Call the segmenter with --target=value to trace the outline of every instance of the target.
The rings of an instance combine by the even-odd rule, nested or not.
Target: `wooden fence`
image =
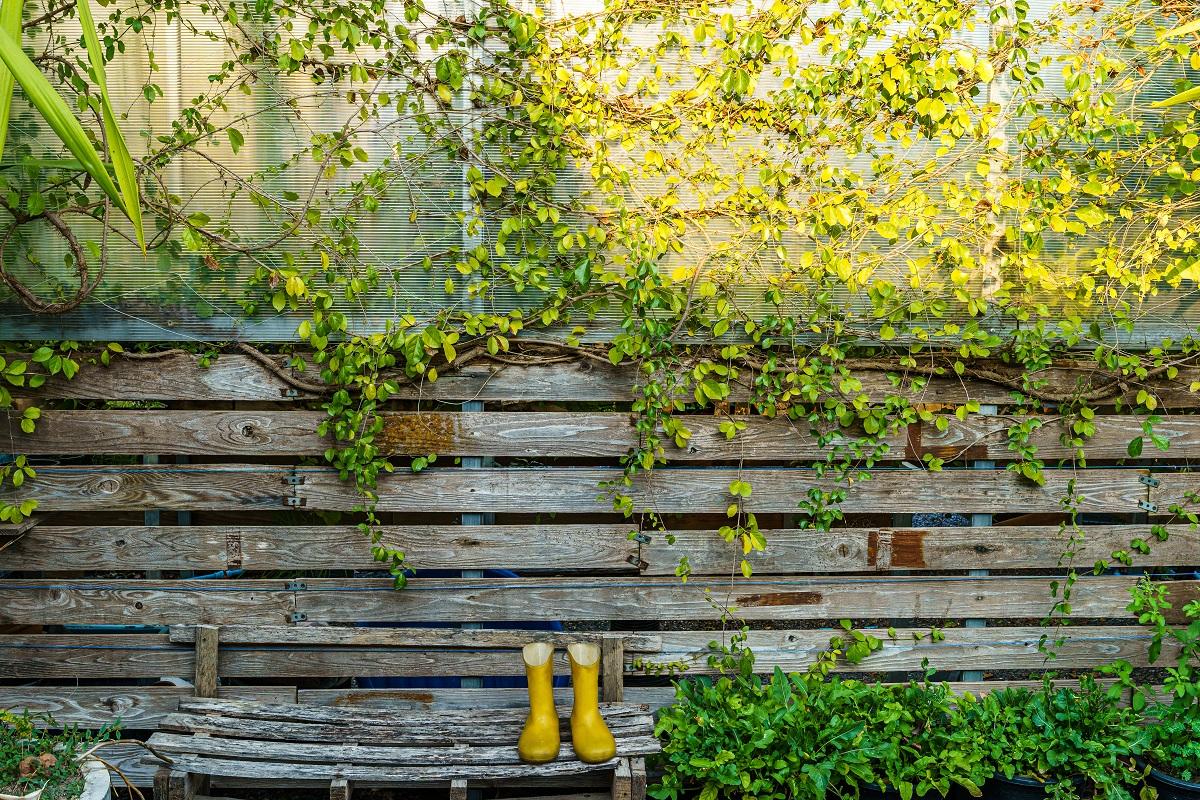
[[[1075,469],[1053,413],[1033,438],[1050,468],[1041,487],[1006,471],[1009,387],[937,378],[912,389],[915,400],[936,407],[971,399],[1000,405],[997,415],[915,426],[891,440],[891,451],[872,478],[849,487],[844,525],[824,534],[796,527],[797,503],[818,480],[809,465],[824,454],[804,424],[745,416],[746,431],[729,442],[711,415],[695,415],[689,447],[632,488],[639,504],[665,516],[674,541],[613,513],[597,484],[620,474],[617,458],[635,443],[627,371],[589,363],[531,367],[472,366],[424,387],[408,387],[385,420],[383,443],[395,455],[439,453],[436,466],[419,475],[398,472],[382,480],[378,495],[389,542],[405,549],[416,567],[465,577],[418,576],[401,592],[376,575],[367,544],[347,514],[362,500],[325,466],[314,394],[248,355],[223,355],[207,368],[179,354],[84,368],[73,382],[52,380],[38,395],[45,410],[36,435],[20,434],[17,417],[0,418],[7,451],[30,454],[38,476],[0,498],[39,500],[37,520],[0,555],[0,680],[0,707],[49,709],[62,722],[94,726],[118,717],[131,729],[150,729],[189,691],[158,679],[193,674],[193,649],[161,627],[194,623],[292,625],[553,623],[634,633],[625,650],[626,697],[662,705],[672,696],[665,679],[644,673],[642,661],[687,664],[689,674],[706,674],[705,646],[722,638],[721,607],[750,623],[760,668],[803,669],[827,643],[840,618],[898,631],[855,671],[891,673],[918,671],[925,660],[952,679],[962,669],[984,682],[1029,679],[1041,671],[1086,668],[1120,657],[1145,666],[1148,636],[1126,612],[1133,573],[1081,577],[1072,600],[1075,622],[1051,664],[1041,651],[1039,621],[1051,607],[1049,576],[1063,573],[1062,499],[1072,481],[1081,512],[1106,521],[1088,525],[1073,562],[1086,566],[1149,532],[1149,522],[1200,489],[1200,476],[1186,471],[1188,459],[1200,452],[1200,400],[1186,389],[1194,374],[1154,387],[1164,414],[1155,431],[1171,441],[1166,453],[1147,446],[1140,461],[1125,460],[1128,441],[1142,432],[1142,418],[1101,410],[1084,469]],[[342,704],[391,702],[431,708],[522,704],[520,688],[364,688],[349,680],[399,676],[506,676],[520,672],[515,651],[295,649],[235,642],[221,648],[222,696]],[[1172,523],[1169,538],[1136,564],[1168,579],[1176,608],[1199,595],[1200,532]],[[715,535],[729,500],[727,485],[741,473],[754,483],[748,505],[766,531],[768,551],[753,556],[754,577],[733,579],[741,552]],[[986,526],[911,527],[895,515],[933,512],[995,514]],[[1062,387],[1091,379],[1071,364],[1047,372]],[[946,472],[925,472],[918,459],[928,451],[948,460]],[[142,783],[151,777],[128,749],[124,766]],[[458,466],[454,456],[492,459],[486,468]],[[686,584],[673,574],[685,554],[693,572]],[[462,514],[485,514],[486,524],[463,525]],[[997,462],[994,470],[960,469],[978,460]],[[480,401],[486,410],[462,412],[463,403]],[[873,386],[891,386],[881,372]]]

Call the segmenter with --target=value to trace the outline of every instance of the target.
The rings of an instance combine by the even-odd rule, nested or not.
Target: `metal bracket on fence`
[[[306,613],[302,612],[292,612],[289,617],[290,621],[294,623],[298,622],[307,621],[308,618]]]
[[[286,582],[285,589],[289,591],[303,591],[307,589],[307,585],[304,581],[296,580]]]
[[[1158,506],[1152,502],[1146,501],[1139,501],[1137,505],[1139,509],[1149,512],[1154,512],[1158,510]]]
[[[641,544],[648,544],[651,542],[651,538],[648,534],[639,531],[634,534],[631,541],[635,541]]]
[[[293,473],[293,474],[284,477],[283,482],[288,485],[301,485],[305,484],[306,480],[304,476]]]
[[[625,561],[638,568],[639,571],[644,571],[649,567],[649,563],[646,561],[641,559],[636,555],[630,554]]]
[[[1152,475],[1147,474],[1139,476],[1139,482],[1144,485],[1150,487],[1157,487],[1160,485],[1160,481]]]
[[[281,396],[286,398],[293,399],[297,398],[301,395],[297,389],[288,387],[290,388],[281,388],[280,391]]]
[[[287,497],[285,500],[285,505],[295,508],[306,506],[307,501],[306,498],[294,497]]]

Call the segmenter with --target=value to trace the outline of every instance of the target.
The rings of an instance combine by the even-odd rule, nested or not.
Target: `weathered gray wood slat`
[[[217,715],[200,715],[179,713],[163,718],[159,727],[164,730],[205,734],[216,736],[266,740],[342,743],[351,742],[404,746],[439,746],[457,744],[486,745],[501,741],[517,741],[525,720],[511,722],[464,724],[463,714],[428,720],[426,724],[374,723],[348,721],[319,723],[303,723],[279,720],[249,719]],[[644,734],[653,727],[653,719],[648,710],[639,716],[606,717],[609,728],[618,739],[631,735]],[[560,733],[566,740],[570,737],[569,720],[563,719]]]
[[[661,648],[662,638],[656,633],[616,632],[559,632],[536,629],[456,629],[321,627],[249,625],[233,625],[221,626],[220,637],[222,645],[243,644],[343,647],[350,646],[378,646],[396,648],[498,648],[516,650],[531,642],[546,642],[562,648],[571,643],[617,639],[624,641],[628,648],[640,652],[654,652]],[[191,643],[196,641],[197,629],[192,625],[179,625],[170,627],[168,638],[173,643]]]
[[[462,715],[456,712],[433,712],[416,715],[410,712],[398,712],[388,709],[362,710],[288,703],[259,703],[223,698],[190,698],[180,702],[179,710],[184,713],[198,715],[217,715],[225,719],[265,720],[296,723],[315,723],[331,725],[357,725],[384,726],[394,728],[416,728],[440,736],[452,736],[456,733],[455,723],[461,723]],[[627,728],[642,724],[649,708],[633,702],[621,703],[601,702],[599,706],[601,714],[609,723]],[[507,709],[490,710],[479,720],[490,725],[522,726],[528,714]]]
[[[48,712],[60,725],[78,725],[84,728],[98,728],[119,719],[126,729],[155,728],[166,715],[176,713],[179,701],[192,695],[190,688],[173,686],[119,687],[74,686],[0,687],[0,709]],[[222,686],[221,697],[251,701],[283,703],[297,701],[297,690],[293,687]],[[87,673],[75,672],[75,676]]]
[[[313,399],[306,389],[295,387],[245,354],[223,354],[207,368],[199,367],[197,356],[178,354],[149,360],[118,359],[108,368],[85,364],[73,381],[51,378],[37,393],[43,397],[98,399],[221,401],[272,401]],[[401,386],[400,398],[408,399],[459,401],[467,400],[494,401],[629,401],[637,372],[627,366],[617,367],[584,362],[527,367],[480,363],[445,372],[437,382]],[[961,403],[969,399],[984,403],[1011,403],[1012,390],[1005,386],[953,375],[928,379],[918,373],[905,374],[902,369],[873,372],[862,370],[860,376],[865,393],[879,397],[896,392],[888,373],[898,376],[912,402],[931,404]],[[1129,379],[1126,402],[1148,385],[1164,410],[1196,407],[1198,398],[1188,387],[1200,377],[1197,369],[1183,367],[1173,381],[1163,378],[1147,383]],[[1064,391],[1105,383],[1109,377],[1095,374],[1094,365],[1086,362],[1061,362],[1032,376]],[[732,393],[731,399],[741,403],[748,395],[740,385]],[[307,381],[319,381],[318,373],[311,367],[301,375]],[[1021,371],[1012,370],[1015,380]]]
[[[850,670],[890,671],[918,668],[925,657],[938,669],[1029,669],[1086,667],[1120,658],[1145,667],[1148,635],[1142,628],[1125,626],[1074,626],[1062,633],[1065,638],[1055,661],[1045,664],[1037,643],[1047,631],[1039,627],[991,627],[984,629],[946,628],[944,642],[935,642],[927,635],[919,641],[912,635],[929,633],[927,629],[898,629],[895,641],[888,640],[884,631],[873,631],[885,644],[860,665],[849,665]],[[219,672],[222,677],[246,678],[423,675],[521,675],[520,657],[509,651],[473,652],[387,646],[384,640],[368,637],[356,646],[308,647],[301,639],[291,646],[253,645],[229,641],[221,647]],[[171,647],[160,635],[101,635],[0,635],[0,677],[17,679],[74,677],[85,674],[92,678],[137,678],[170,675],[189,676],[193,670],[192,651],[184,642]],[[706,645],[723,637],[720,631],[679,631],[630,635],[624,660],[626,676],[642,674],[633,661],[689,663],[689,673],[707,672]],[[760,668],[800,669],[811,663],[839,631],[831,629],[750,632]],[[561,648],[556,653],[556,673],[570,673]],[[421,633],[420,629],[386,631],[397,636]],[[343,630],[327,628],[292,628],[297,632]],[[232,687],[221,687],[222,699]],[[381,629],[356,629],[370,634]]]
[[[990,569],[1014,569],[1058,566],[1067,548],[1066,535],[1056,526],[995,526],[991,527],[905,528],[837,528],[827,531],[801,530],[763,530],[767,543],[766,551],[743,554],[741,542],[728,543],[711,531],[672,529],[673,545],[663,533],[650,533],[651,541],[641,547],[640,558],[648,564],[644,575],[673,575],[681,557],[686,555],[693,574],[729,574],[737,571],[742,557],[751,561],[755,575],[796,573],[917,571],[974,569],[985,562]],[[1185,525],[1165,526],[1170,538],[1161,543],[1152,537],[1149,524],[1133,525],[1084,525],[1085,539],[1072,545],[1077,565],[1110,559],[1114,550],[1128,550],[1133,537],[1152,542],[1150,555],[1134,555],[1137,565],[1190,565],[1200,560],[1200,532]]]
[[[119,623],[134,624],[288,624],[292,612],[304,613],[310,621],[345,623],[360,621],[424,622],[428,621],[487,622],[570,620],[710,619],[717,615],[703,593],[706,587],[737,609],[744,619],[822,619],[850,617],[939,618],[1038,618],[1048,610],[1050,578],[1005,576],[978,578],[938,576],[928,577],[750,578],[731,583],[726,579],[694,578],[684,585],[672,577],[584,579],[574,578],[412,579],[406,591],[395,591],[386,579],[308,579],[304,591],[287,591],[283,580],[156,581],[152,580],[0,580],[0,624],[58,624],[65,616],[81,624]],[[1072,602],[1076,617],[1127,617],[1128,591],[1135,576],[1087,577],[1079,579]],[[1200,581],[1171,581],[1169,588],[1177,608],[1200,595]]]
[[[154,569],[215,570],[242,568],[256,571],[326,569],[331,562],[349,570],[377,568],[362,533],[350,526],[41,526],[0,554],[0,571],[81,571]],[[641,546],[627,538],[633,524],[584,525],[386,526],[383,540],[404,550],[418,570],[511,568],[530,571],[637,573],[636,560],[646,561],[645,575],[673,575],[680,557],[686,554],[694,574],[729,574],[743,557],[740,545],[727,543],[712,530],[670,530],[676,541],[670,545],[662,533],[650,533],[651,541]],[[1055,567],[1066,547],[1058,526],[1002,526],[981,528],[838,528],[828,531],[766,529],[767,551],[748,555],[756,574],[972,569],[984,560],[994,569]],[[1077,564],[1109,559],[1113,550],[1127,548],[1131,537],[1149,537],[1149,525],[1085,525],[1086,540],[1076,545]],[[1171,525],[1167,542],[1154,541],[1150,555],[1135,557],[1138,565],[1188,566],[1200,559],[1200,533],[1185,525]]]
[[[342,569],[378,570],[367,540],[357,528],[345,525],[315,526],[42,526],[0,553],[0,571],[198,570],[207,571],[240,568],[256,571],[291,570],[323,570],[336,563]],[[538,570],[637,573],[638,544],[627,537],[636,525],[623,524],[492,525],[465,527],[446,525],[383,526],[384,542],[406,552],[416,569],[465,569],[518,568],[525,572]]]
[[[0,489],[0,499],[11,501],[37,498],[43,511],[59,511],[179,509],[183,510],[284,509],[287,497],[295,496],[309,509],[351,511],[362,504],[362,498],[330,469],[296,468],[305,483],[291,487],[284,481],[290,470],[262,465],[134,465],[116,466],[43,467],[19,489]],[[900,469],[879,471],[847,488],[841,507],[846,513],[979,512],[1057,512],[1072,480],[1082,512],[1132,512],[1147,496],[1147,487],[1138,481],[1145,471],[1133,469],[1091,470],[1045,470],[1045,486],[1037,486],[1008,471],[983,472],[961,470],[937,472]],[[377,510],[414,513],[512,512],[517,513],[597,513],[611,507],[599,497],[598,485],[622,476],[617,468],[500,468],[466,469],[434,468],[418,474],[395,473],[379,481]],[[663,513],[723,513],[729,502],[728,485],[737,478],[751,481],[755,492],[745,505],[755,512],[794,512],[811,487],[837,488],[831,481],[819,481],[810,469],[667,468],[639,476],[628,490],[637,507],[649,507]]]
[[[1045,486],[1038,486],[1008,471],[932,471],[897,469],[877,471],[849,487],[840,508],[847,513],[980,512],[1059,512],[1069,483],[1073,481],[1081,512],[1134,512],[1147,495],[1147,487],[1138,481],[1143,472],[1132,469],[1096,470],[1045,470]],[[395,473],[380,481],[377,508],[382,511],[411,512],[448,512],[577,513],[604,509],[608,503],[598,499],[597,485],[621,478],[620,470],[597,468],[486,468],[469,470],[435,469],[416,474]],[[736,478],[751,482],[754,490],[745,507],[754,512],[795,512],[812,487],[837,488],[831,481],[817,479],[809,469],[666,468],[638,476],[627,490],[637,508],[650,508],[662,513],[724,513],[731,499],[727,488]],[[310,508],[349,510],[362,503],[354,491],[330,472],[315,470],[297,490]]]
[[[185,753],[215,757],[291,763],[416,766],[463,765],[479,766],[496,765],[517,765],[521,763],[515,743],[507,746],[441,746],[411,747],[320,744],[197,737],[168,733],[157,733],[151,745],[158,751],[166,754]],[[639,735],[625,733],[617,739],[618,756],[656,752],[659,742],[651,735],[652,723]],[[560,761],[572,760],[568,746],[560,752]],[[497,735],[495,741],[505,741]]]
[[[18,414],[0,414],[0,434],[19,440],[21,452],[33,455],[52,455],[78,452],[84,447],[91,454],[166,454],[257,457],[322,455],[334,442],[315,433],[325,412],[297,410],[257,411],[197,410],[46,410],[34,435],[20,433]],[[426,454],[513,457],[617,458],[638,444],[638,434],[631,414],[606,412],[491,412],[466,414],[450,412],[403,412],[386,414],[375,444],[385,453],[400,455]],[[692,435],[685,448],[667,446],[667,457],[672,462],[728,460],[822,460],[831,450],[822,446],[806,422],[750,416],[739,419],[746,428],[731,441],[718,429],[724,418],[700,414],[683,417]],[[960,420],[948,415],[944,432],[932,423],[917,423],[884,439],[891,449],[883,461],[916,460],[926,451],[946,460],[974,458],[1014,460],[1018,457],[1008,446],[1007,431],[1023,418],[998,415]],[[1084,448],[1090,459],[1124,459],[1129,441],[1142,435],[1144,418],[1131,415],[1098,415],[1093,421],[1097,429]],[[1154,431],[1171,443],[1165,453],[1152,446],[1143,450],[1143,458],[1185,458],[1200,455],[1200,416],[1165,416]],[[1075,458],[1075,448],[1062,444],[1062,418],[1048,415],[1029,440],[1046,463]],[[835,443],[853,441],[852,435],[837,436]]]
[[[61,624],[65,618],[79,624],[135,624],[162,625],[196,623],[241,623],[286,624],[295,610],[295,592],[285,590],[285,581],[180,581],[19,579],[0,580],[0,624]]]
[[[31,635],[0,635],[0,678],[67,678],[85,676],[92,678],[156,678],[169,675],[190,678],[194,669],[194,651],[190,648],[171,644],[166,635],[156,634],[41,634]]]
[[[365,590],[372,581],[361,581],[352,601],[334,583],[313,579],[295,601],[309,619],[333,622],[441,619],[491,621],[499,620],[712,619],[715,613],[702,592],[707,588],[747,619],[821,619],[851,617],[936,618],[1039,618],[1048,611],[1049,578],[1000,576],[987,578],[939,577],[927,578],[755,578],[738,580],[694,578],[684,585],[675,578],[607,579],[590,583],[574,579],[481,579],[458,583],[415,579],[404,593],[386,592],[387,581],[373,581],[375,591]],[[1075,616],[1127,618],[1128,591],[1135,577],[1083,577],[1076,585],[1072,601]],[[1169,587],[1176,601],[1200,597],[1200,581],[1177,581]]]
[[[9,485],[0,490],[0,499],[11,501],[37,498],[42,511],[76,510],[80,511],[205,510],[283,510],[295,487],[289,486],[285,479],[293,473],[290,468],[265,465],[154,465],[100,466],[82,465],[78,466],[45,466],[37,468],[37,477],[27,480],[21,488],[15,490]]]
[[[401,785],[422,781],[447,783],[454,778],[473,780],[494,780],[568,776],[611,769],[617,760],[590,765],[577,760],[557,761],[539,765],[500,765],[496,766],[450,765],[439,767],[406,767],[308,764],[237,760],[172,754],[175,768],[220,777],[238,777],[288,781],[290,786],[293,780],[318,780],[327,781],[339,776],[354,781],[370,781],[385,785]]]

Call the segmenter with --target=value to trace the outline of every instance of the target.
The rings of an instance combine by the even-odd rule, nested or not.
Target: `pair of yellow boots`
[[[598,682],[601,650],[598,645],[590,643],[573,643],[567,647],[571,668],[574,697],[570,721],[573,748],[581,761],[594,764],[607,761],[615,756],[616,749],[614,737],[600,714],[598,704]],[[522,651],[529,686],[530,711],[518,742],[518,754],[523,761],[531,763],[546,763],[557,758],[560,746],[559,720],[553,697],[553,646],[546,643],[530,643]]]

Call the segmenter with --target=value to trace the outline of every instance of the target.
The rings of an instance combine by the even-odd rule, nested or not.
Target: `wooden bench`
[[[172,641],[195,643],[196,698],[181,700],[178,712],[165,718],[149,741],[154,752],[172,760],[159,768],[154,787],[158,800],[189,800],[208,793],[211,778],[282,783],[328,784],[332,800],[348,799],[354,785],[449,788],[451,800],[465,800],[468,785],[576,786],[583,774],[597,773],[616,800],[645,800],[646,781],[644,756],[660,750],[653,733],[653,716],[648,705],[619,702],[622,693],[623,637],[619,634],[566,634],[541,631],[348,628],[201,625],[171,628]],[[598,641],[602,650],[602,712],[617,742],[617,757],[605,763],[588,764],[576,759],[570,745],[569,707],[560,707],[562,746],[558,760],[534,766],[519,761],[516,743],[526,717],[523,709],[469,709],[449,711],[324,706],[215,699],[219,691],[220,645],[223,641],[297,648],[297,658],[311,646],[343,648],[378,647],[451,650],[512,649],[534,640],[562,646],[571,641]],[[523,670],[519,654],[513,650],[513,673]]]

